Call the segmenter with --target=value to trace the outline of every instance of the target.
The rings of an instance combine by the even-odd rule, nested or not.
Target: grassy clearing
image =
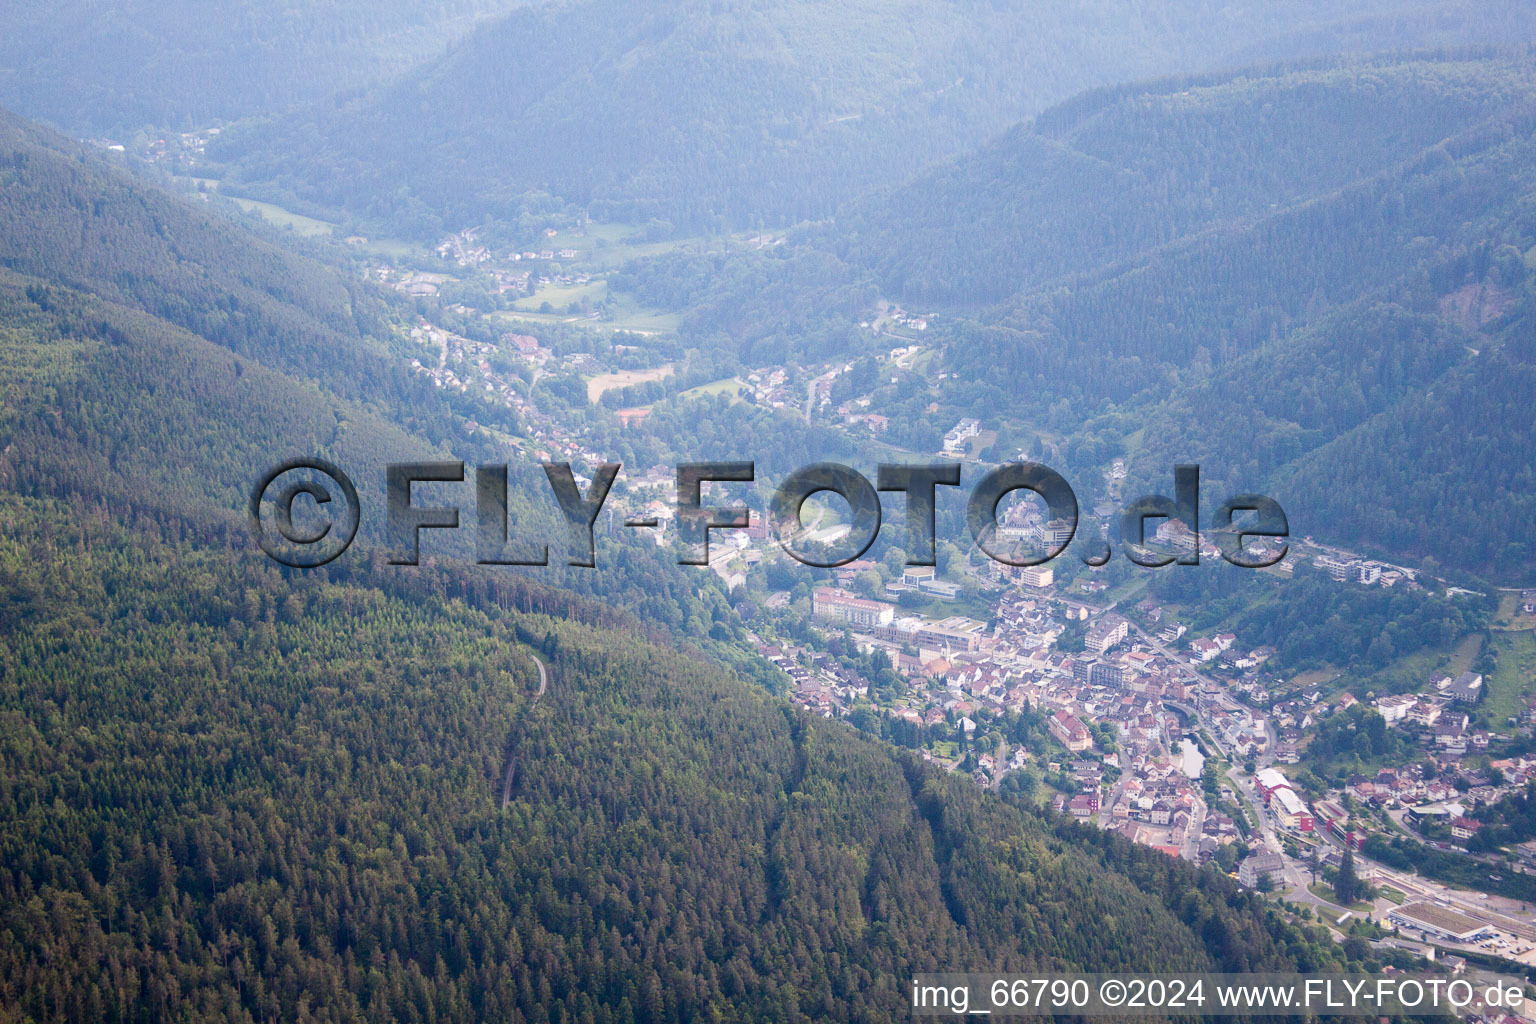
[[[255,214],[275,226],[289,230],[303,237],[332,236],[337,225],[333,223],[291,212],[273,204],[239,197],[228,197],[245,212]]]
[[[609,333],[623,331],[641,335],[652,335],[676,332],[679,320],[678,315],[643,309],[609,301],[608,305],[609,313],[601,319],[569,313],[562,307],[553,312],[543,313],[519,307],[509,311],[499,311],[488,315],[510,327],[520,324],[537,326],[580,322],[588,328]]]
[[[1430,679],[1452,673],[1451,663],[1455,656],[1455,649],[1440,648],[1421,651],[1399,657],[1377,672],[1362,676],[1348,673],[1340,677],[1341,688],[1348,689],[1359,699],[1363,699],[1365,693],[1374,690],[1380,694],[1388,689],[1387,684],[1391,679],[1412,679],[1417,690],[1425,689]]]
[[[583,319],[564,312],[547,314],[521,311],[514,312],[506,311],[499,311],[488,315],[488,317],[514,329],[519,324],[533,327],[568,323]],[[591,321],[592,325],[597,326],[596,321]]]
[[[1149,581],[1147,574],[1142,573],[1127,579],[1111,588],[1107,593],[1108,600],[1117,604],[1124,603],[1136,597],[1148,587]]]
[[[1536,616],[1524,614],[1521,610],[1521,596],[1514,593],[1506,593],[1501,596],[1499,609],[1494,621],[1494,629],[1527,630],[1536,629]]]
[[[723,394],[734,397],[739,389],[746,386],[738,377],[731,377],[711,382],[691,388],[679,393],[678,397],[682,399],[708,398]]]
[[[603,269],[618,267],[631,260],[648,258],[685,248],[697,248],[707,240],[697,237],[690,237],[653,242],[627,241],[638,233],[638,226],[621,223],[591,223],[582,228],[563,230],[542,239],[538,247],[557,249],[568,248],[578,251],[578,261],[592,268]]]
[[[924,376],[927,367],[932,361],[936,353],[933,349],[913,346],[902,346],[918,348],[915,352],[909,352],[896,359],[882,359],[880,365],[880,373],[887,377],[896,373],[913,372]]]
[[[1454,677],[1470,669],[1481,649],[1483,638],[1481,634],[1469,634],[1460,641],[1450,659],[1446,672]]]
[[[1488,714],[1490,722],[1495,729],[1507,729],[1507,718],[1520,715],[1526,698],[1536,691],[1536,635],[1528,630],[1494,634],[1498,663],[1497,668],[1486,683],[1488,692],[1482,706]]]
[[[1341,903],[1331,886],[1320,882],[1307,887],[1311,894],[1336,906],[1344,907],[1345,905]],[[1366,902],[1356,902],[1345,908],[1356,911],[1368,911],[1372,909],[1373,904]]]
[[[673,366],[667,365],[646,370],[628,370],[598,375],[588,379],[586,383],[589,402],[596,403],[606,391],[618,389],[652,381],[660,380],[673,373]]]
[[[911,371],[925,377],[930,376],[930,371],[939,356],[938,349],[926,348],[911,359]]]
[[[1516,615],[1519,604],[1518,595],[1513,593],[1505,593],[1500,595],[1500,603],[1494,619],[1496,625],[1503,626],[1508,626]]]
[[[292,230],[303,237],[331,236],[339,224],[295,213],[274,204],[233,196],[222,196],[238,206],[242,211],[256,215],[275,226]],[[179,180],[189,183],[202,194],[209,195],[220,194],[221,179],[191,176]]]
[[[1292,678],[1292,684],[1299,688],[1305,688],[1325,682],[1335,677],[1338,673],[1338,669],[1328,666],[1324,666],[1319,668],[1297,673]]]
[[[537,312],[546,301],[555,312],[568,312],[570,304],[588,300],[595,305],[606,297],[607,289],[605,280],[597,279],[584,284],[560,285],[552,283],[540,286],[532,296],[517,300],[512,307],[519,312]]]
[[[421,248],[410,243],[395,239],[385,238],[366,237],[357,246],[358,248],[385,258],[396,259],[418,254]]]
[[[677,314],[657,312],[634,312],[636,313],[611,316],[599,325],[614,332],[621,331],[644,335],[650,335],[677,332],[680,318]]]
[[[609,293],[605,304],[606,314],[599,326],[612,331],[624,331],[644,335],[676,333],[681,319],[678,314],[641,306],[627,295]]]

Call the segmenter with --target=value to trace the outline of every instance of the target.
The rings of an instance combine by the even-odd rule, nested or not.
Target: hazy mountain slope
[[[1165,475],[1173,462],[1187,459],[1204,465],[1206,481],[1214,488],[1231,487],[1243,481],[1267,481],[1287,464],[1352,431],[1399,403],[1420,401],[1447,372],[1471,360],[1472,335],[1429,310],[1420,312],[1396,302],[1379,302],[1335,311],[1317,325],[1296,331],[1250,355],[1228,363],[1207,376],[1133,409],[1129,417],[1145,426],[1145,438],[1133,461],[1133,470],[1148,478]]]
[[[1528,412],[1536,390],[1536,322],[1531,273],[1512,246],[1476,250],[1473,258],[1434,268],[1437,285],[1403,286],[1393,301],[1339,310],[1314,327],[1298,330],[1164,399],[1135,407],[1125,417],[1143,436],[1132,457],[1133,490],[1162,479],[1175,461],[1197,461],[1213,494],[1261,486],[1286,506],[1294,530],[1415,561],[1429,555],[1443,563],[1490,573],[1502,581],[1531,580],[1535,554],[1523,525],[1536,510],[1530,467],[1536,463],[1536,426]],[[1468,326],[1450,308],[1455,296],[1482,292],[1498,312],[1483,326]]]
[[[239,523],[247,489],[267,466],[291,454],[325,452],[357,473],[371,525],[379,519],[383,463],[426,455],[459,429],[443,396],[411,376],[387,349],[389,308],[367,289],[319,265],[276,248],[221,219],[109,166],[46,130],[0,111],[0,350],[9,371],[1,417],[9,440],[0,464],[7,483],[31,493],[75,494],[167,513],[192,507]]]
[[[477,19],[499,15],[520,6],[524,0],[437,0],[424,4],[388,0],[361,5],[330,0],[290,0],[280,3],[191,2],[179,0],[18,0],[0,7],[0,104],[82,133],[131,131],[148,126],[184,128],[204,126],[213,121],[279,110],[296,103],[322,99],[339,90],[366,85],[436,57],[450,41],[472,30]]]
[[[243,540],[248,490],[266,468],[296,454],[328,456],[351,475],[359,490],[364,540],[353,557],[367,559],[364,543],[384,546],[384,466],[391,461],[456,457],[470,465],[509,462],[510,513],[522,537],[562,543],[545,475],[484,429],[467,430],[469,420],[517,435],[518,419],[503,405],[439,389],[408,369],[409,356],[398,344],[386,295],[283,251],[44,132],[9,118],[11,148],[0,146],[0,329],[0,363],[6,370],[0,481],[29,495],[70,496],[153,516],[196,514],[236,528]],[[545,578],[621,604],[660,630],[719,627],[732,637],[741,628],[715,582],[681,569],[652,544],[631,544],[604,574],[565,569],[559,548]],[[473,531],[432,537],[426,552],[471,557]],[[459,501],[473,508],[471,483],[459,488]]]
[[[1475,122],[1396,168],[1274,214],[1224,226],[1124,260],[1118,267],[1013,300],[991,326],[958,329],[965,341],[951,349],[962,374],[1007,374],[1021,399],[1042,408],[1066,395],[1079,413],[1130,405],[1105,417],[1135,441],[1132,486],[1162,480],[1172,461],[1201,461],[1214,488],[1269,490],[1287,506],[1294,530],[1407,558],[1427,557],[1511,579],[1529,579],[1530,549],[1521,523],[1532,492],[1527,467],[1536,450],[1536,423],[1524,414],[1533,373],[1530,256],[1536,240],[1534,112],[1518,93],[1506,109],[1481,124]]]
[[[1231,358],[1256,349],[1317,314],[1392,284],[1435,256],[1440,246],[1452,253],[1484,242],[1489,220],[1520,217],[1518,207],[1530,184],[1536,116],[1518,109],[1511,116],[1430,151],[1404,169],[1361,182],[1337,193],[1245,225],[1220,229],[1152,253],[1096,279],[1023,297],[995,322],[1029,340],[998,355],[1003,364],[1025,376],[1047,376],[1060,394],[1123,400],[1184,369],[1195,377]]]
[[[1364,54],[1413,46],[1445,48],[1485,45],[1504,45],[1530,40],[1529,8],[1518,0],[1490,3],[1474,0],[1410,3],[1387,11],[1364,13],[1341,11],[1336,19],[1315,25],[1300,25],[1264,40],[1261,44],[1242,48],[1232,55],[1238,64],[1268,59],[1287,59],[1327,52]]]
[[[1210,182],[1211,200],[1200,208],[1153,202],[1155,176],[1125,174],[1132,184],[1110,206],[1151,208],[1139,232],[1120,237],[1072,211],[1091,205],[1081,198],[1035,239],[1022,239],[1021,280],[1051,275],[1050,252],[1062,256],[1058,279],[1014,297],[977,321],[955,324],[948,351],[963,380],[1000,380],[1020,404],[1066,429],[1102,431],[1130,441],[1132,494],[1163,485],[1174,461],[1200,462],[1212,492],[1265,489],[1289,509],[1293,530],[1412,559],[1427,556],[1506,579],[1528,579],[1531,550],[1522,528],[1532,493],[1528,469],[1536,452],[1536,423],[1523,414],[1536,366],[1530,346],[1536,179],[1529,64],[1494,60],[1354,68],[1176,90],[1083,99],[1043,122],[1089,125],[1117,107],[1161,112],[1139,122],[1146,142],[1115,166],[1156,167],[1172,196]],[[1001,174],[971,202],[996,210],[999,227],[1030,222],[1036,194],[1063,196],[1090,177],[1075,164],[1026,188]],[[1200,146],[1207,125],[1230,123],[1229,110],[1279,113],[1298,94],[1306,105],[1263,133],[1275,146]],[[932,246],[892,247],[890,276]],[[1417,153],[1407,123],[1448,132]],[[963,163],[946,184],[959,195],[977,180]],[[1263,167],[1292,168],[1281,181],[1265,182]],[[1234,213],[1200,225],[1219,202]],[[943,288],[944,271],[937,269],[918,280]],[[985,274],[995,262],[983,251],[974,264]],[[1294,187],[1311,180],[1319,190],[1313,198]],[[1158,231],[1189,235],[1156,245]],[[986,168],[1012,139],[983,155]],[[952,243],[956,252],[973,243],[969,233]],[[1122,128],[1106,138],[1138,138]]]
[[[1014,292],[972,319],[951,319],[951,354],[962,379],[992,379],[1000,369],[1027,400],[1044,406],[1064,396],[1079,402],[1078,414],[1203,375],[1296,329],[1508,233],[1516,246],[1528,227],[1536,101],[1530,57],[1478,60],[1376,62],[1227,78],[1187,88],[1160,86],[1085,97],[905,191],[851,210],[845,274],[869,273],[893,290],[905,279],[920,298]],[[1020,151],[1055,150],[1052,160],[1006,159]],[[1050,136],[1077,127],[1070,150]],[[959,221],[943,220],[952,205],[960,207]]]
[[[1338,534],[1381,551],[1398,551],[1480,569],[1498,580],[1536,581],[1536,549],[1527,526],[1536,516],[1536,426],[1531,413],[1536,403],[1536,299],[1528,279],[1516,286],[1520,302],[1494,331],[1470,339],[1476,353],[1421,394],[1406,396],[1363,424],[1288,464],[1274,475],[1275,487],[1319,523],[1333,524]]]
[[[1402,8],[1389,0],[1356,0],[1344,6],[1299,0],[1268,4],[1196,0],[1159,4],[1114,0],[1093,4],[996,5],[980,0],[825,5],[796,1],[633,4],[612,0],[578,0],[556,7],[518,13],[468,39],[442,60],[347,108],[321,107],[268,128],[225,136],[212,154],[235,162],[231,184],[293,193],[302,199],[433,230],[432,214],[455,226],[517,212],[534,193],[590,204],[597,215],[639,220],[657,217],[690,227],[784,222],[823,216],[864,187],[904,179],[913,168],[954,153],[1086,87],[1227,63],[1224,55],[1280,32]],[[1504,0],[1489,0],[1489,42],[1526,38],[1536,31],[1536,15]],[[1376,45],[1399,46],[1439,41],[1431,23],[1424,30],[1382,31]]]
[[[971,305],[997,301],[1116,264],[1161,257],[1160,248],[1219,225],[1241,227],[1389,170],[1420,152],[1536,95],[1529,62],[1382,60],[1365,63],[1324,64],[1287,71],[1262,68],[1231,75],[1115,87],[1081,95],[1004,134],[975,153],[923,174],[905,186],[850,205],[824,233],[825,244],[851,263],[875,273],[886,293],[911,302]]]
[[[447,395],[410,370],[396,342],[396,326],[409,318],[391,296],[342,273],[258,238],[224,218],[148,184],[44,128],[0,110],[0,267],[52,286],[97,297],[110,306],[139,311],[189,334],[373,412],[437,443],[462,432],[451,411],[515,431],[517,418],[504,406]]]
[[[0,266],[140,309],[233,350],[276,366],[324,379],[341,394],[392,392],[377,335],[384,309],[380,301],[354,281],[254,237],[223,218],[197,208],[112,167],[50,131],[0,111]]]
[[[1472,514],[1476,501],[1523,509],[1536,424],[1517,414],[1532,359],[1517,335],[1530,329],[1531,266],[1536,266],[1536,77],[1529,53],[1487,57],[1378,58],[1175,80],[1087,93],[904,187],[868,196],[776,252],[723,263],[700,258],[633,270],[621,282],[645,295],[686,294],[694,310],[683,323],[703,343],[731,345],[752,356],[816,337],[823,353],[869,346],[851,327],[883,295],[939,314],[921,341],[944,349],[946,379],[929,376],[903,412],[911,420],[936,396],[933,424],[940,432],[958,416],[993,417],[1060,437],[1067,461],[1090,473],[1119,453],[1130,456],[1130,494],[1165,486],[1173,462],[1201,461],[1212,492],[1269,489],[1291,510],[1294,530],[1415,558],[1430,554],[1461,567],[1524,574],[1521,518]]]

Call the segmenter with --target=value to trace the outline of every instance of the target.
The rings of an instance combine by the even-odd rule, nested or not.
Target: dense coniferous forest
[[[613,643],[613,630],[518,610],[550,597],[526,590],[499,603],[473,586],[406,585],[357,569],[333,577],[286,575],[243,547],[212,542],[193,524],[116,523],[102,507],[6,497],[0,614],[8,638],[0,699],[0,978],[7,1011],[57,1019],[332,1019],[685,1020],[709,1013],[725,1019],[887,1019],[905,1004],[900,977],[961,962],[977,968],[1276,969],[1342,967],[1332,943],[1293,929],[1222,875],[1018,810],[838,724],[809,718],[704,663],[642,642]],[[553,675],[549,691],[535,701],[537,657]]]

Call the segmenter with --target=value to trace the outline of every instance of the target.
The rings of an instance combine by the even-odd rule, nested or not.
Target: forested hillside
[[[1094,286],[1093,272],[1181,259],[1179,241],[1208,235],[1190,246],[1202,258],[1252,223],[1295,221],[1296,210],[1316,201],[1337,204],[1341,189],[1383,175],[1401,192],[1406,183],[1394,170],[1432,147],[1536,98],[1530,61],[1448,60],[1406,62],[1383,59],[1178,79],[1089,91],[1004,134],[973,154],[843,209],[821,237],[845,260],[875,273],[885,293],[913,303],[979,306],[1042,291],[1052,284]],[[1394,261],[1385,253],[1376,263],[1390,270]],[[1206,281],[1183,286],[1192,295]],[[1467,216],[1464,205],[1444,212]]]
[[[449,42],[473,30],[476,21],[512,11],[525,0],[433,0],[427,3],[387,0],[361,5],[333,0],[251,4],[221,0],[67,0],[45,4],[25,1],[0,5],[0,104],[80,133],[202,128],[214,121],[270,112],[376,82],[438,56]]]
[[[5,497],[0,568],[0,937],[0,1004],[7,1013],[54,1019],[438,1019],[676,1021],[691,1019],[880,1020],[902,1013],[910,972],[934,968],[1246,969],[1336,966],[1332,942],[1296,932],[1213,869],[1203,872],[1125,842],[1061,831],[839,725],[809,718],[704,665],[606,629],[517,611],[541,599],[518,587],[502,598],[446,575],[435,581],[355,571],[283,575],[242,545],[223,551],[140,522],[126,529],[95,509]],[[536,656],[549,667],[551,688],[535,702]]]
[[[6,199],[0,219],[0,431],[0,992],[0,1016],[60,1020],[452,1019],[622,1021],[887,1019],[905,1010],[909,974],[919,969],[1314,969],[1345,966],[1326,934],[1301,931],[1222,875],[1038,816],[834,723],[804,715],[707,658],[697,645],[740,626],[711,587],[636,551],[582,587],[608,603],[508,572],[471,571],[448,557],[413,571],[383,565],[374,530],[325,571],[282,571],[255,549],[241,520],[245,485],[271,459],[294,450],[331,455],[367,481],[390,458],[496,453],[452,408],[391,372],[385,300],[258,242],[25,126],[9,121],[0,160]],[[536,699],[537,659],[549,670],[550,689]],[[336,367],[364,369],[350,388]]]
[[[380,517],[382,466],[392,459],[425,457],[460,429],[444,396],[410,376],[388,350],[390,310],[380,296],[326,268],[260,241],[222,220],[104,165],[45,130],[0,112],[0,334],[7,369],[2,416],[10,439],[0,463],[7,484],[34,493],[80,493],[154,510],[202,503],[212,515],[242,516],[243,494],[265,466],[291,454],[321,452],[356,469],[377,523]]]
[[[1390,0],[1252,2],[1111,0],[1094,4],[998,5],[981,1],[817,4],[798,1],[634,4],[620,0],[579,0],[516,13],[459,45],[444,59],[352,104],[318,106],[293,117],[223,135],[211,155],[234,165],[224,185],[256,195],[338,209],[424,235],[549,207],[552,198],[582,204],[596,217],[694,230],[776,225],[823,217],[870,185],[895,182],[1085,88],[1196,67],[1228,67],[1235,55],[1336,52],[1349,32],[1334,36],[1324,27],[1372,17],[1377,47],[1513,41],[1536,35],[1536,13],[1509,0],[1407,4]]]
[[[427,403],[429,389],[418,386],[413,394],[397,361],[382,357],[388,311],[380,298],[348,277],[248,235],[225,220],[106,165],[55,133],[0,110],[0,266],[56,285],[87,292],[167,321],[241,355],[276,368],[324,380],[329,389],[347,396],[367,395],[371,402]]]

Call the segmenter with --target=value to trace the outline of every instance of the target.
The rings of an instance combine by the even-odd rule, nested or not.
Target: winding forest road
[[[545,664],[535,655],[530,654],[534,661],[538,670],[539,676],[539,686],[534,699],[537,699],[542,696],[547,691],[548,678]]]
[[[514,754],[510,756],[504,777],[504,783],[501,806],[504,810],[509,805],[516,768],[516,758]],[[535,702],[546,693],[548,685],[548,676],[546,666],[538,656],[529,652],[539,672],[539,685],[535,697]]]

